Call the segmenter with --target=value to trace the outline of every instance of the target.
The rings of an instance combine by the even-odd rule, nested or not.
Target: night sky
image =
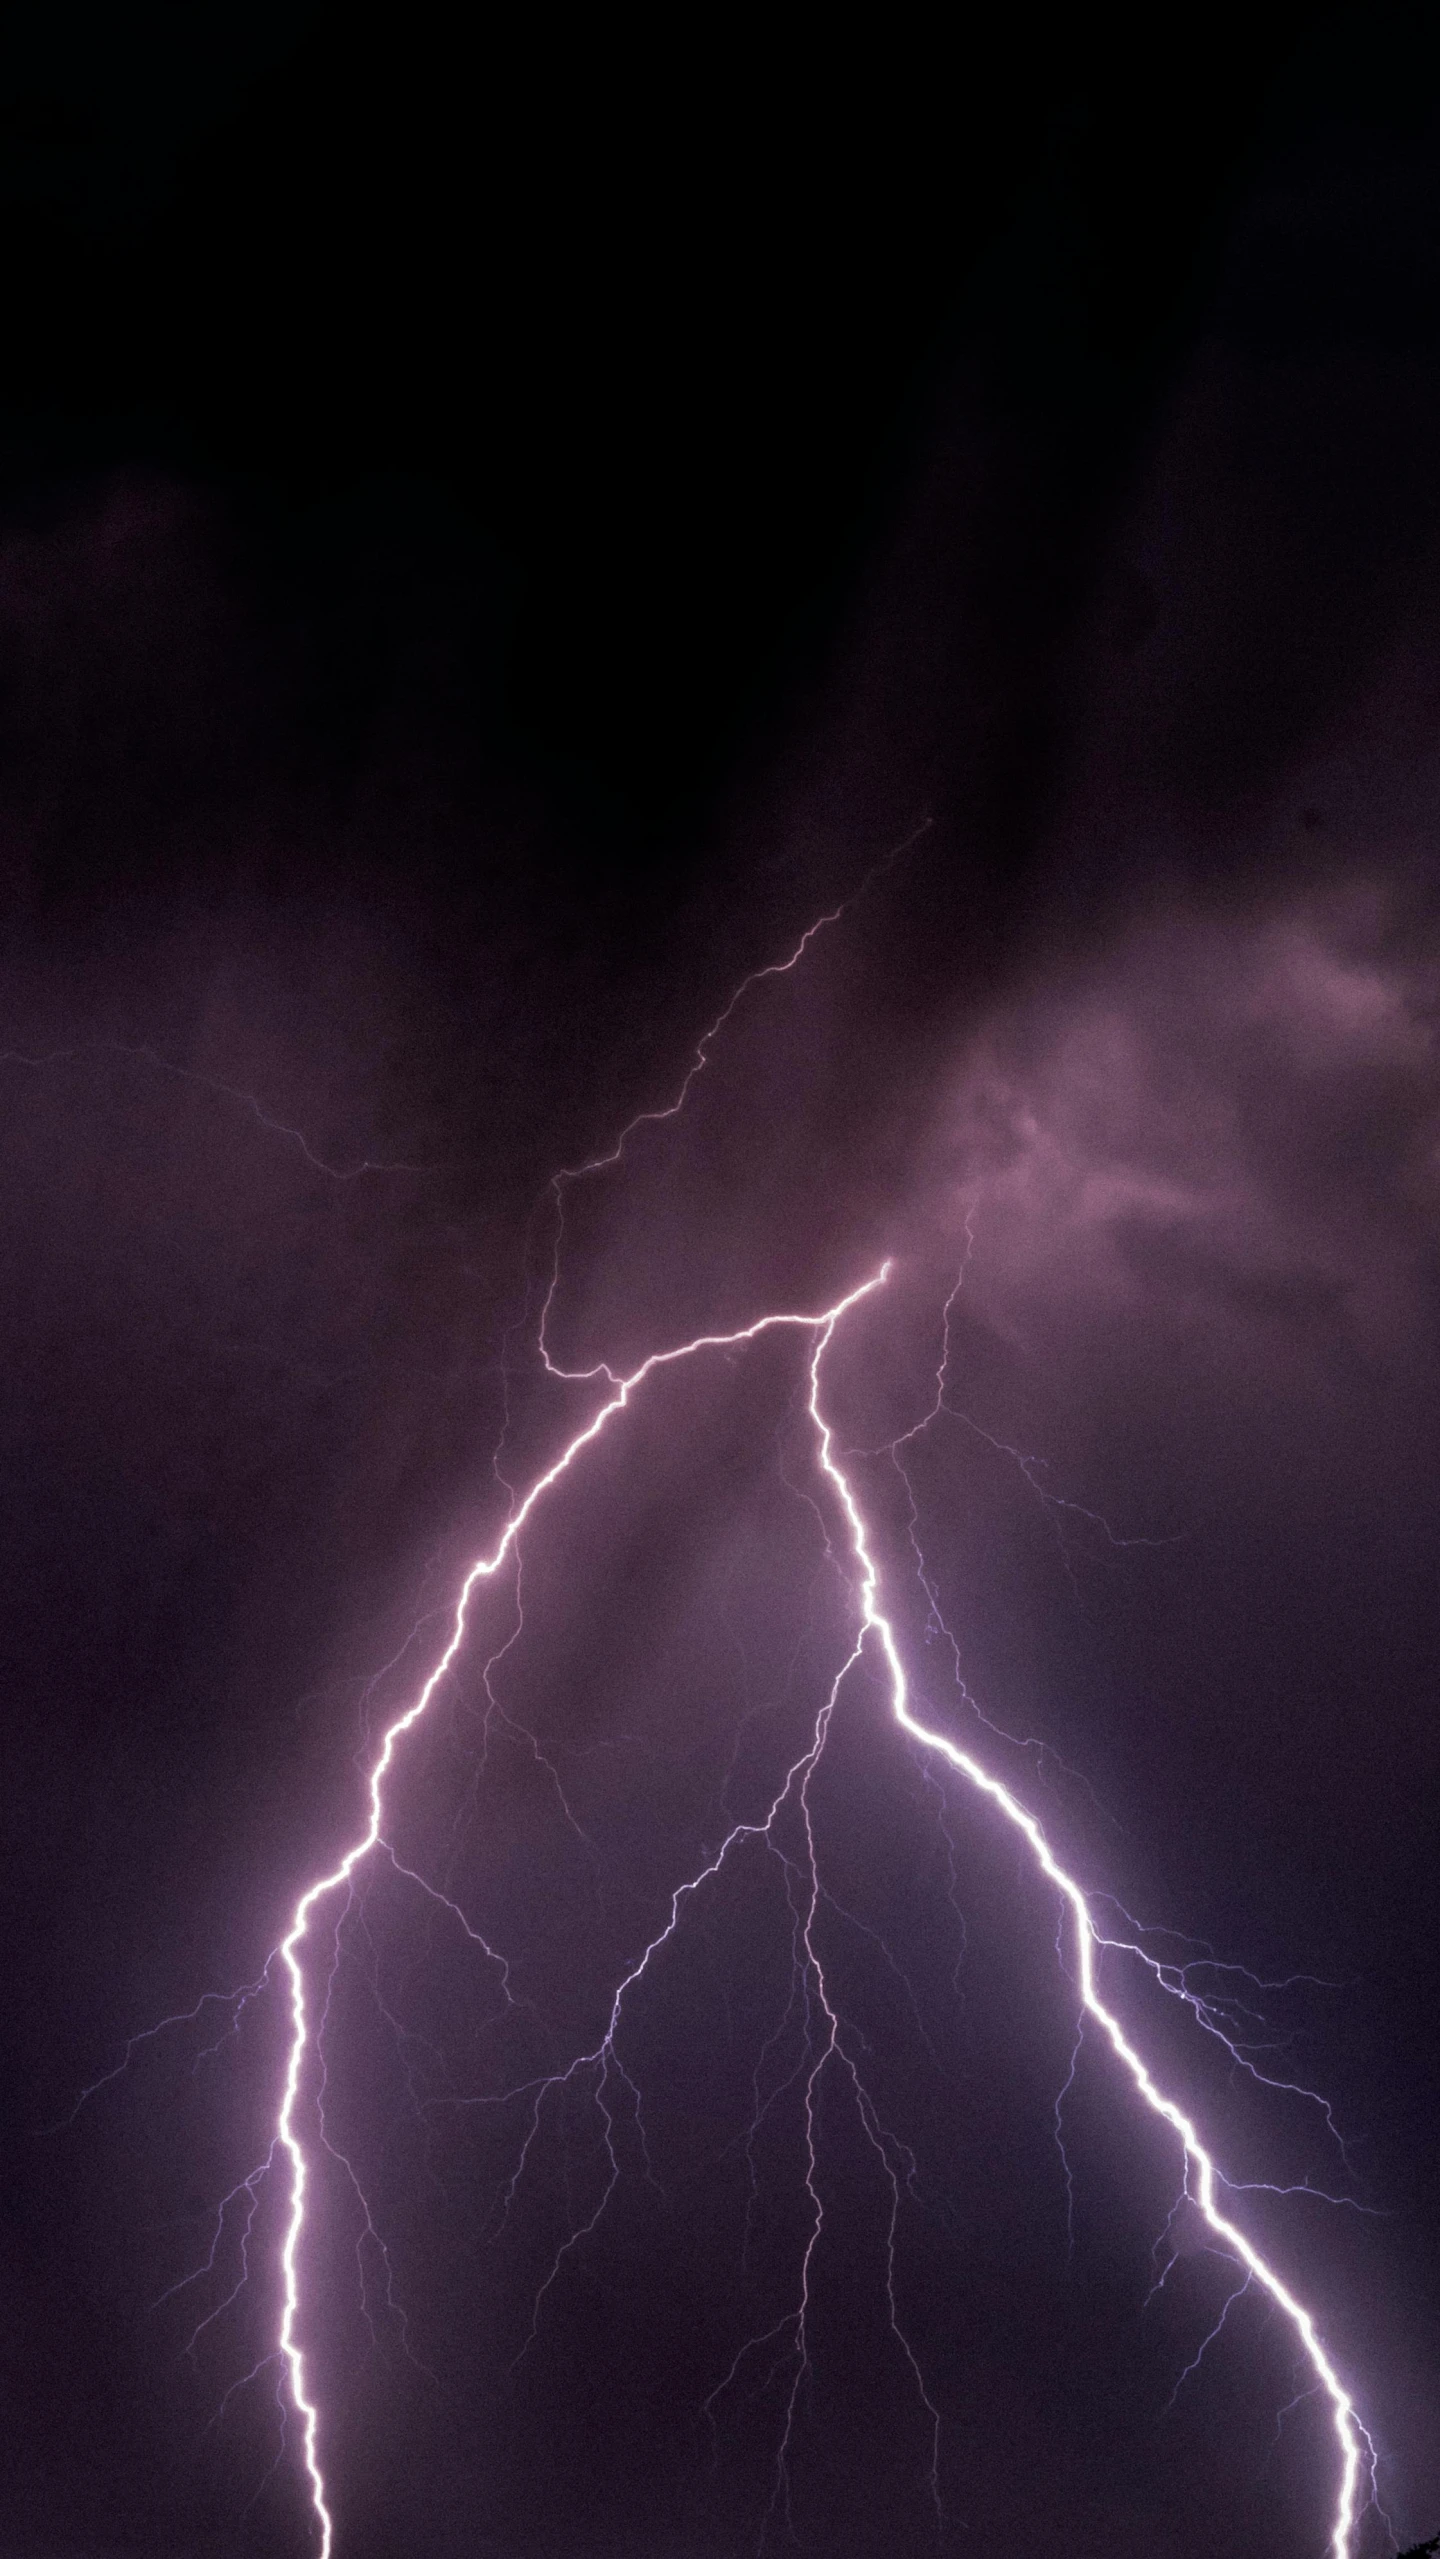
[[[299,1896],[364,1827],[364,1769],[444,1647],[473,1560],[596,1407],[605,1378],[698,1336],[833,1306],[887,1262],[821,1363],[824,1403],[923,1716],[1009,1785],[1114,1934],[1138,1943],[1228,2026],[1238,2058],[1130,1957],[1105,1976],[1235,2182],[1232,2207],[1296,2292],[1354,2396],[1378,2456],[1349,2559],[1385,2559],[1440,2525],[1434,1809],[1440,1797],[1440,80],[1414,16],[1372,9],[1170,13],[1149,35],[1046,18],[462,22],[428,0],[389,18],[268,2],[242,11],[25,6],[0,39],[0,1656],[5,1700],[0,2559],[302,2559],[318,2547],[277,2359],[287,2012],[276,1951]],[[538,1512],[404,1749],[385,1815],[387,1842],[316,1918],[301,2117],[313,2166],[300,2326],[341,2559],[1320,2559],[1330,2545],[1337,2454],[1288,2326],[1182,2206],[1176,2143],[1141,2108],[1092,2026],[1077,2045],[1074,1946],[1023,1840],[898,1729],[874,1643],[834,1691],[857,1631],[854,1564],[805,1408],[814,1335],[780,1330],[651,1376]],[[691,1893],[595,2064],[621,1982]]]

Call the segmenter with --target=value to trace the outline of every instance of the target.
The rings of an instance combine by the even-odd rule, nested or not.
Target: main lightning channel
[[[1286,2318],[1329,2408],[1341,2460],[1330,2541],[1331,2559],[1352,2559],[1362,2477],[1373,2470],[1373,2446],[1317,2330],[1314,2316],[1217,2200],[1217,2187],[1228,2185],[1193,2121],[1156,2081],[1145,2059],[1099,1992],[1096,1957],[1108,1942],[1082,1887],[1056,1857],[1038,1820],[1014,1793],[966,1749],[916,1716],[894,1625],[882,1605],[881,1577],[859,1496],[836,1455],[833,1428],[820,1403],[822,1364],[838,1327],[849,1312],[886,1283],[889,1261],[820,1314],[786,1311],[766,1314],[734,1332],[704,1335],[650,1356],[623,1378],[519,1501],[493,1549],[470,1566],[457,1599],[448,1641],[414,1699],[386,1728],[367,1778],[369,1816],[364,1829],[333,1866],[302,1893],[279,1951],[290,1982],[292,2034],[275,2134],[291,2173],[290,2210],[281,2253],[283,2296],[278,2345],[303,2433],[304,2461],[319,2538],[319,2559],[332,2559],[334,2525],[320,2453],[320,2410],[310,2393],[298,2329],[302,2306],[301,2268],[309,2163],[296,2118],[307,2057],[314,2048],[301,1952],[318,1905],[350,1882],[358,1866],[383,1840],[383,1786],[401,1741],[423,1716],[463,1645],[472,1596],[506,1563],[531,1515],[653,1373],[711,1350],[731,1350],[785,1328],[813,1334],[807,1407],[815,1434],[817,1463],[843,1514],[856,1573],[860,1634],[842,1679],[867,1643],[882,1656],[894,1723],[982,1794],[1024,1838],[1040,1874],[1059,1893],[1071,1916],[1082,2013],[1096,2022],[1147,2109],[1170,2128],[1181,2146],[1185,2193],[1196,2205],[1212,2234]]]
[[[366,1780],[369,1814],[365,1827],[332,1868],[309,1885],[297,1901],[280,1949],[290,1989],[291,2037],[275,2133],[290,2168],[290,2209],[281,2250],[282,2309],[277,2342],[302,2430],[304,2463],[319,2536],[319,2559],[331,2559],[335,2528],[320,2458],[320,2412],[308,2389],[304,2351],[297,2332],[301,2309],[300,2249],[306,2222],[308,2159],[295,2119],[303,2074],[313,2044],[301,1951],[315,1910],[332,1894],[349,1885],[359,1864],[382,1842],[383,1785],[400,1743],[422,1718],[464,1644],[471,1598],[477,1586],[493,1578],[516,1548],[520,1534],[537,1507],[654,1372],[711,1350],[733,1350],[776,1330],[805,1330],[827,1343],[844,1314],[888,1278],[889,1263],[821,1313],[772,1312],[731,1333],[703,1335],[647,1357],[634,1371],[618,1379],[591,1419],[534,1482],[513,1511],[493,1550],[472,1564],[461,1585],[447,1643],[411,1704],[388,1724]]]
[[[924,1724],[911,1709],[909,1683],[892,1622],[881,1606],[881,1578],[857,1495],[835,1455],[833,1431],[820,1405],[820,1370],[843,1305],[819,1332],[811,1359],[808,1407],[817,1435],[818,1461],[844,1512],[858,1574],[862,1635],[872,1637],[884,1661],[893,1720],[914,1740],[941,1757],[992,1803],[1024,1838],[1041,1873],[1062,1896],[1071,1913],[1082,2011],[1099,2026],[1147,2108],[1174,2131],[1182,2148],[1185,2188],[1212,2232],[1286,2317],[1329,2405],[1341,2459],[1329,2549],[1333,2559],[1352,2559],[1361,2477],[1368,2470],[1373,2487],[1374,2447],[1314,2325],[1314,2318],[1247,2236],[1216,2204],[1216,2183],[1227,2184],[1192,2120],[1157,2083],[1144,2059],[1098,1992],[1096,1958],[1105,1941],[1081,1885],[1057,1860],[1038,1820],[1005,1784],[951,1738]]]

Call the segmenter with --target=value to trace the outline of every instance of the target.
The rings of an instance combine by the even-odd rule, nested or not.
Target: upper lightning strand
[[[276,2134],[290,2165],[291,2205],[281,2251],[283,2305],[278,2338],[302,2432],[303,2456],[320,2537],[320,2559],[331,2559],[335,2529],[319,2455],[319,2408],[309,2394],[304,2353],[297,2334],[300,2309],[299,2252],[306,2219],[308,2161],[295,2121],[301,2082],[312,2039],[301,1950],[318,1903],[351,1881],[357,1867],[382,1840],[384,1782],[403,1737],[419,1722],[462,1648],[472,1593],[501,1570],[534,1510],[653,1373],[707,1351],[734,1349],[776,1330],[805,1330],[827,1339],[842,1316],[888,1277],[889,1264],[818,1315],[786,1311],[765,1315],[730,1333],[707,1334],[647,1357],[635,1370],[614,1382],[613,1390],[515,1507],[492,1551],[472,1564],[461,1586],[448,1641],[414,1700],[387,1725],[367,1777],[368,1818],[362,1831],[331,1869],[309,1885],[295,1906],[280,1952],[289,1980],[292,2029]]]
[[[750,990],[763,982],[794,972],[817,936],[842,918],[863,897],[873,881],[891,869],[929,830],[933,820],[926,814],[903,841],[872,864],[856,887],[833,907],[810,922],[785,958],[758,966],[739,982],[723,1007],[695,1042],[690,1064],[672,1101],[640,1112],[627,1123],[607,1151],[552,1176],[552,1187],[613,1167],[620,1162],[630,1139],[640,1127],[664,1123],[680,1115],[695,1081],[708,1064],[712,1046]]]
[[[1037,1819],[1006,1786],[952,1739],[922,1723],[911,1708],[909,1686],[893,1625],[880,1605],[880,1577],[857,1496],[835,1456],[833,1432],[820,1407],[820,1365],[842,1308],[819,1335],[811,1360],[809,1409],[817,1430],[820,1467],[830,1480],[847,1521],[856,1566],[863,1628],[874,1637],[884,1661],[894,1719],[911,1737],[942,1757],[993,1803],[1026,1840],[1038,1869],[1063,1897],[1072,1917],[1079,1988],[1084,2012],[1096,2021],[1148,2109],[1172,2129],[1181,2144],[1186,2189],[1209,2227],[1287,2318],[1328,2402],[1341,2458],[1330,2545],[1332,2559],[1351,2559],[1362,2471],[1373,2471],[1374,2451],[1354,2404],[1320,2338],[1313,2317],[1240,2226],[1217,2207],[1216,2186],[1227,2183],[1189,2115],[1156,2083],[1146,2062],[1097,1990],[1096,1951],[1105,1943],[1081,1886],[1056,1858]]]
[[[116,1056],[140,1061],[162,1075],[242,1106],[264,1131],[294,1144],[313,1169],[338,1183],[349,1184],[368,1174],[401,1174],[420,1176],[436,1171],[436,1166],[364,1158],[349,1166],[334,1166],[315,1152],[303,1130],[279,1120],[266,1110],[256,1095],[202,1071],[180,1065],[147,1045],[98,1039],[73,1047],[33,1055],[15,1050],[0,1051],[0,1064],[40,1068],[95,1056]]]
[[[712,1047],[750,991],[758,985],[795,972],[815,939],[842,918],[863,898],[873,882],[890,871],[929,831],[933,821],[927,812],[904,839],[873,863],[853,891],[810,923],[784,958],[756,967],[740,980],[722,1008],[695,1041],[689,1064],[671,1101],[639,1111],[625,1124],[607,1150],[554,1173],[546,1186],[556,1212],[549,1282],[540,1312],[536,1338],[542,1361],[550,1374],[576,1382],[601,1376],[613,1380],[613,1373],[604,1362],[584,1371],[561,1370],[551,1359],[546,1335],[559,1283],[564,1230],[564,1202],[566,1187],[620,1165],[631,1141],[640,1129],[669,1123],[682,1115],[693,1087],[709,1064]]]

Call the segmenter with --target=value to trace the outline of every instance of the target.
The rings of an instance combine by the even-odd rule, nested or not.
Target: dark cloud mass
[[[1440,987],[1434,79],[1405,29],[1299,10],[1211,31],[1192,66],[1203,142],[1179,131],[1159,69],[1115,35],[970,28],[961,88],[906,27],[797,66],[716,34],[707,114],[677,61],[669,120],[643,112],[627,54],[491,31],[478,146],[441,17],[377,37],[313,10],[190,47],[146,17],[116,81],[102,41],[19,43],[4,203],[22,282],[0,421],[0,1623],[5,1688],[6,2166],[0,2189],[0,2559],[297,2559],[318,2545],[275,2345],[287,2181],[273,2145],[288,2026],[273,1953],[300,1891],[357,1835],[368,1754],[443,1649],[462,1576],[597,1400],[597,1366],[836,1300],[891,1262],[825,1352],[822,1401],[866,1518],[918,1711],[1015,1790],[1102,1914],[1208,2001],[1236,2050],[1118,1955],[1114,1999],[1234,2179],[1233,2210],[1307,2305],[1374,2438],[1377,2486],[1344,2559],[1384,2559],[1440,2519],[1440,2232],[1431,1961],[1440,1633]],[[842,1680],[807,1794],[784,1790],[855,1636],[855,1586],[807,1411],[806,1336],[780,1332],[660,1370],[546,1500],[395,1766],[384,1842],[309,1941],[325,2064],[301,2315],[341,2559],[1009,2559],[1319,2559],[1332,2531],[1336,2446],[1294,2335],[1180,2199],[1174,2148],[1078,2015],[1057,1900],[1012,1827],[896,1728],[875,1647]],[[675,1917],[598,2068],[618,1985]]]

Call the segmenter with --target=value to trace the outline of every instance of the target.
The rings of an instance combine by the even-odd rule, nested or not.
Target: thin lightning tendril
[[[200,1070],[183,1066],[145,1045],[112,1040],[99,1040],[36,1055],[14,1050],[0,1051],[0,1064],[39,1069],[100,1056],[117,1056],[140,1062],[160,1076],[184,1083],[211,1096],[240,1105],[263,1131],[293,1144],[313,1170],[342,1185],[372,1174],[426,1175],[438,1169],[432,1166],[364,1158],[349,1166],[335,1166],[317,1154],[302,1130],[274,1117],[254,1094]]]
[[[546,1186],[554,1211],[550,1276],[537,1327],[537,1346],[548,1373],[574,1382],[602,1376],[614,1383],[614,1372],[603,1362],[586,1371],[560,1369],[551,1359],[547,1338],[549,1321],[558,1290],[565,1228],[565,1195],[570,1186],[619,1166],[633,1138],[642,1129],[678,1120],[698,1079],[708,1069],[712,1047],[752,988],[794,972],[817,937],[841,920],[866,894],[874,880],[888,873],[927,833],[932,822],[927,813],[905,838],[873,864],[853,891],[806,926],[785,958],[753,968],[740,982],[695,1043],[688,1068],[670,1102],[640,1110],[624,1126],[607,1151],[557,1171]]]

